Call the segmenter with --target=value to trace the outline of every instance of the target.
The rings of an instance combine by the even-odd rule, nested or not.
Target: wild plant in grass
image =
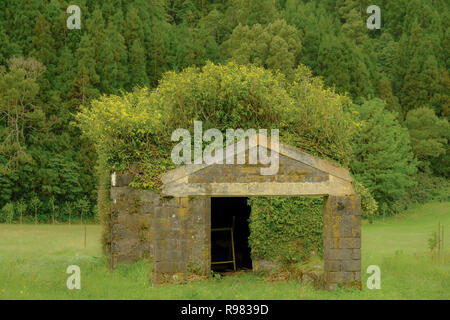
[[[428,247],[432,253],[434,252],[437,247],[437,242],[438,242],[437,238],[437,234],[434,230],[434,232],[432,232],[430,238],[428,238]]]
[[[84,197],[78,200],[76,204],[76,206],[80,213],[81,220],[81,224],[83,224],[83,217],[87,212],[89,208],[89,202],[85,196]]]
[[[77,207],[79,208],[81,217],[81,225],[83,225],[83,217],[85,214],[89,209],[89,203],[88,199],[84,196],[84,197],[78,200],[77,203]],[[84,225],[84,246],[86,249],[86,233],[87,233],[86,229],[86,225]]]
[[[49,200],[50,206],[51,206],[52,214],[52,224],[55,224],[55,211],[57,206],[56,206],[55,202],[56,200],[54,196],[52,195]]]
[[[37,223],[37,212],[39,208],[42,204],[42,203],[39,198],[35,195],[34,195],[30,203],[31,207],[33,207],[34,211],[34,221],[36,225]]]
[[[20,224],[23,224],[23,214],[25,213],[27,208],[27,204],[22,200],[19,200],[17,204],[17,209],[20,219]]]
[[[438,229],[437,232],[433,231],[429,239],[428,240],[428,246],[431,251],[432,259],[436,254],[439,259],[441,256],[441,252],[444,251],[444,227],[439,221],[438,225]]]
[[[73,208],[73,206],[71,202],[65,202],[64,205],[63,209],[64,213],[68,215],[69,219],[69,225],[71,225],[71,215]]]

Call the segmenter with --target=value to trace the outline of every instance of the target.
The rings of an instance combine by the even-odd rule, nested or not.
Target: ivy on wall
[[[249,244],[252,250],[252,259],[275,260],[284,263],[298,262],[309,256],[310,252],[314,251],[322,255],[323,249],[323,240],[322,242],[323,229],[322,214],[323,202],[323,198],[285,197],[255,197],[249,199],[249,203],[252,209],[249,223],[250,231]]]

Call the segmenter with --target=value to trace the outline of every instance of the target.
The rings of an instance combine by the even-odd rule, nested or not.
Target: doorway
[[[248,242],[248,238],[250,234],[249,221],[251,209],[247,202],[247,197],[211,197],[211,269],[216,272],[226,272],[234,270],[233,259],[235,263],[236,270],[252,269],[251,252]],[[233,246],[232,239],[234,243],[234,259],[233,258]]]

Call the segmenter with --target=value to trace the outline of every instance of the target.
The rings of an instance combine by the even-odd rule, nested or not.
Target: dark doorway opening
[[[248,238],[250,234],[249,225],[249,220],[251,209],[247,202],[247,198],[243,197],[211,197],[211,204],[211,270],[218,272],[234,271],[234,263],[226,261],[233,261],[233,250],[231,232],[232,225],[233,227],[234,252],[235,258],[236,270],[248,269],[252,269],[251,252],[248,243]],[[216,263],[218,262],[228,262],[226,263]]]

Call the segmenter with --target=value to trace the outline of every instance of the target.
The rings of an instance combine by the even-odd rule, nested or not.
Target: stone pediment
[[[293,147],[280,143],[276,143],[256,135],[256,145],[249,146],[248,139],[246,145],[240,152],[236,152],[238,142],[222,149],[223,157],[207,164],[188,164],[172,170],[162,176],[163,187],[161,192],[166,195],[175,196],[205,195],[212,196],[304,196],[327,195],[348,195],[354,193],[351,176],[347,170],[327,161],[308,154]],[[260,169],[270,167],[261,163],[251,164],[249,160],[249,155],[252,151],[257,153],[261,149],[272,156],[278,157],[278,169],[275,174],[263,175]],[[245,156],[245,163],[239,164],[237,160],[239,156]],[[234,157],[231,165],[228,160]]]

